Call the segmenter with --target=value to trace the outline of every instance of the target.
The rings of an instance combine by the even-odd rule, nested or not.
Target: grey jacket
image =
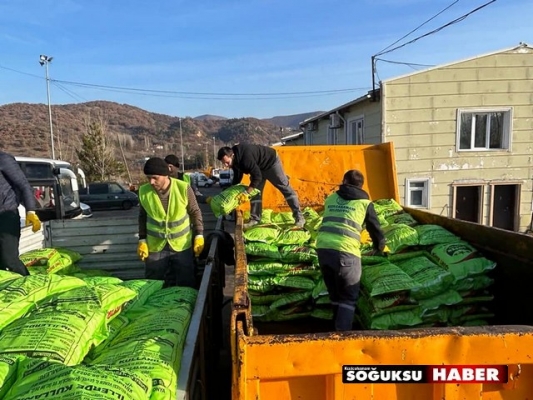
[[[36,208],[36,200],[33,193],[33,190],[23,172],[14,157],[7,153],[0,151],[0,212],[11,211],[17,211],[18,205],[23,204],[27,211],[34,211]]]

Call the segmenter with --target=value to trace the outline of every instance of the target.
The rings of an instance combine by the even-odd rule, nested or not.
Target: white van
[[[197,185],[199,187],[209,187],[213,185],[213,180],[208,178],[205,174],[198,172],[196,172],[194,177],[192,176],[190,177],[196,179]]]
[[[233,177],[233,172],[232,168],[227,170],[221,170],[219,176],[219,186],[222,188],[228,187],[232,185]]]

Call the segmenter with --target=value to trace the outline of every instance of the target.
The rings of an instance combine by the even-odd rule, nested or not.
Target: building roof
[[[317,121],[324,118],[329,118],[329,115],[337,111],[341,111],[363,101],[368,100],[371,96],[370,92],[364,95],[340,106],[307,119],[299,123],[300,128],[310,122]]]
[[[487,53],[474,56],[467,58],[454,61],[448,63],[440,64],[435,66],[420,70],[397,76],[382,80],[381,82],[385,83],[404,78],[427,72],[433,70],[442,68],[469,61],[472,61],[481,58],[507,52],[526,48],[533,51],[533,47],[532,47],[525,43],[521,42],[518,46],[516,46]]]

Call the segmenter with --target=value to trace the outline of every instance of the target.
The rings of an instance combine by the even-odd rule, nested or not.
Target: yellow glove
[[[210,196],[206,198],[206,203],[209,204],[211,203],[212,199],[212,197]]]
[[[238,195],[237,198],[239,205],[241,205],[249,201],[250,200],[250,196],[247,192],[243,192]]]
[[[194,239],[193,249],[195,256],[195,257],[199,257],[204,248],[204,237],[201,235],[197,235]]]
[[[138,244],[137,253],[141,261],[146,261],[144,260],[148,257],[149,253],[148,247],[145,239],[141,239]]]
[[[361,244],[366,244],[372,241],[370,236],[367,230],[366,229],[361,232],[360,239]]]
[[[27,226],[31,224],[32,226],[32,231],[35,232],[39,231],[41,228],[41,222],[38,217],[34,211],[29,211],[26,216],[26,226]]]
[[[384,254],[389,253],[390,253],[390,250],[386,244],[384,248],[382,251]]]

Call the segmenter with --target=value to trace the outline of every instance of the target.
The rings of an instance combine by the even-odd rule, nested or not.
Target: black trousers
[[[329,249],[317,249],[317,253],[320,266],[329,295],[333,309],[335,329],[339,331],[351,330],[354,317],[355,308],[360,288],[360,280],[362,268],[360,258],[352,254]]]
[[[173,251],[167,243],[163,250],[159,252],[149,253],[148,257],[145,261],[145,279],[163,280],[165,282],[164,287],[180,286],[184,286],[196,288],[196,283],[194,255],[192,247],[186,250],[179,252]]]
[[[20,217],[17,211],[5,211],[0,213],[0,269],[7,270],[18,273],[25,276],[30,274],[24,264],[19,260],[19,243],[21,234]]]

